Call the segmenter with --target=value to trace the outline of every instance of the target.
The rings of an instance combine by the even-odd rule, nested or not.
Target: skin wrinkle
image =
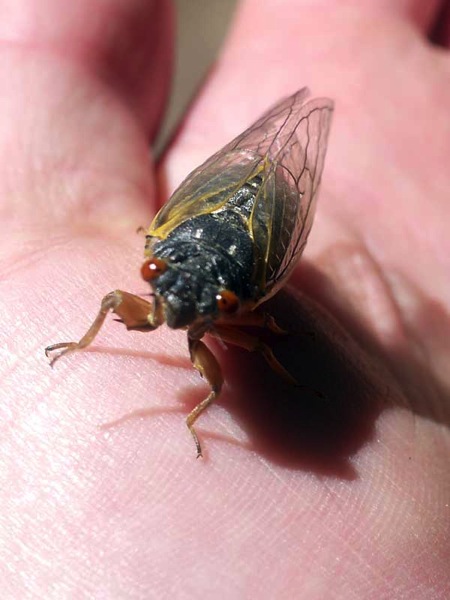
[[[401,315],[387,280],[383,276],[383,272],[375,257],[366,247],[351,246],[349,247],[336,245],[328,250],[326,254],[320,261],[327,266],[331,261],[331,268],[338,273],[338,278],[349,288],[357,282],[362,282],[364,286],[360,291],[355,284],[355,291],[359,294],[353,301],[355,307],[372,310],[372,303],[379,301],[382,308],[381,313],[384,317],[388,316],[389,324],[378,333],[380,340],[387,341],[386,336],[390,331],[396,334],[389,336],[392,340],[404,338],[404,331],[401,325]],[[368,317],[364,317],[367,324],[372,323],[379,328],[379,320]],[[339,275],[340,271],[344,271],[344,275]],[[380,311],[375,310],[372,314],[376,314]],[[354,273],[355,264],[358,270]],[[379,298],[375,297],[374,292]]]
[[[366,288],[361,285],[367,280],[370,269],[359,268],[359,276],[354,282],[353,271],[354,257],[361,259],[363,265],[365,252],[370,262],[365,264],[373,264],[375,289],[380,282],[382,292],[379,296],[383,305],[390,309],[391,315],[390,325],[386,328],[381,321],[374,318],[367,317],[367,307],[370,309],[374,301],[374,293],[367,294],[367,301],[359,302],[360,298],[351,296],[354,308],[363,316],[364,322],[368,325],[372,323],[378,330],[378,340],[386,349],[387,353],[393,353],[414,347],[417,359],[424,365],[431,365],[431,351],[426,338],[418,337],[405,318],[405,312],[400,307],[397,295],[393,290],[392,283],[392,275],[378,263],[374,255],[367,249],[340,248],[338,243],[336,248],[327,251],[319,260],[328,273],[332,273],[332,277],[339,281],[341,289],[347,287],[352,294],[351,287],[355,284],[359,296]],[[428,392],[438,405],[442,395],[439,385],[439,379],[429,378],[428,387]],[[407,375],[404,371],[404,367],[400,364],[392,371],[401,382]],[[352,274],[349,276],[344,275],[348,270]],[[348,308],[342,307],[344,311],[348,312]],[[383,310],[383,315],[390,314]],[[442,417],[446,413],[441,411]]]
[[[360,555],[359,548],[346,537],[342,537],[340,531],[336,539],[339,540],[339,544],[343,544],[345,548],[350,554],[351,558],[357,564],[362,562],[369,571],[366,576],[368,581],[373,579],[373,577],[380,582],[384,584],[389,584],[389,577],[384,572],[382,568],[377,567],[368,561],[367,563],[363,562]],[[325,525],[327,529],[327,533],[331,536],[337,535],[334,529],[334,523],[329,526],[325,520]],[[324,525],[323,520],[321,525]]]
[[[269,463],[262,458],[260,458],[260,462],[268,469],[272,477],[279,480],[283,487],[293,492],[298,499],[303,499],[300,493],[295,489],[283,482],[283,481],[276,471],[271,467]],[[331,489],[329,485],[324,478],[321,482],[326,488],[334,501],[337,498],[341,499],[336,493],[336,491]],[[347,540],[346,547],[347,549],[353,551],[353,557],[358,559],[358,553],[357,549],[353,548],[351,544]],[[371,576],[375,574],[375,575],[379,576],[382,581],[386,581],[385,579],[378,570],[373,569],[371,572]],[[328,527],[328,532],[331,534],[335,533]],[[339,542],[342,543],[342,540]],[[343,506],[341,503],[341,507]]]

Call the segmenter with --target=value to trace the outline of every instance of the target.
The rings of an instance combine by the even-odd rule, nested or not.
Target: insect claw
[[[279,335],[287,335],[290,333],[289,332],[278,325],[273,316],[269,315],[265,315],[265,325],[271,332],[276,334]]]
[[[59,353],[54,356],[51,359],[50,356],[46,348],[46,354],[47,358],[50,358],[49,366],[53,369],[55,364],[57,360],[61,357],[62,353]]]
[[[52,368],[53,369],[56,362],[60,357],[60,355],[57,355],[51,359],[49,363],[50,368]]]

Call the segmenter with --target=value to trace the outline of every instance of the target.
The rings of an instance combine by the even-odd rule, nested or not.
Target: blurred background
[[[222,44],[232,20],[234,11],[238,0],[174,0],[176,11],[176,51],[174,80],[168,108],[164,122],[155,144],[154,151],[157,157],[163,150],[186,108],[214,60]]]

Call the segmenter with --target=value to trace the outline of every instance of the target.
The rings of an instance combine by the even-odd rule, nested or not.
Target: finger
[[[63,3],[58,0],[48,0],[44,3],[37,3],[32,0],[11,1],[0,25],[2,40],[27,47],[41,53],[49,53],[60,56],[89,70],[115,91],[153,134],[166,99],[171,72],[173,20],[172,7],[168,0],[134,0],[127,2],[116,0],[109,2],[82,0],[72,3]]]
[[[272,0],[262,5],[254,0],[248,0],[241,4],[226,45],[207,86],[202,90],[185,121],[167,166],[167,179],[171,189],[191,170],[218,148],[249,125],[257,116],[281,96],[289,94],[307,84],[316,96],[327,95],[337,100],[340,119],[335,125],[332,138],[337,138],[337,126],[345,127],[349,130],[360,112],[362,118],[378,107],[381,91],[398,85],[399,73],[404,77],[419,70],[419,62],[415,59],[424,49],[424,44],[410,24],[399,18],[399,1],[396,12],[382,7],[374,1],[345,8],[340,3],[329,1],[318,3],[301,2],[294,0],[284,2],[281,10],[279,3]],[[327,164],[333,163],[332,150]]]
[[[428,0],[424,2],[423,0],[370,0],[364,3],[364,9],[369,11],[372,10],[379,13],[383,13],[387,16],[398,17],[409,20],[416,25],[416,27],[424,33],[428,32],[434,23],[442,4],[442,0]]]
[[[445,48],[450,48],[450,1],[447,0],[442,6],[429,35],[430,41]]]
[[[4,223],[12,223],[35,228],[67,225],[79,229],[136,227],[143,222],[142,213],[148,211],[147,202],[153,195],[153,182],[148,162],[148,132],[154,129],[167,87],[167,75],[159,65],[167,59],[170,41],[166,11],[159,34],[157,17],[166,3],[149,3],[144,0],[131,3],[111,2],[61,4],[55,0],[49,0],[44,11],[33,2],[17,4],[2,22],[2,35],[10,44],[4,43],[0,57],[1,88],[0,135],[0,201]],[[152,39],[152,28],[161,41],[144,77],[136,66],[144,63],[150,49],[143,28],[136,25],[153,14],[155,21],[149,20],[147,35]],[[152,90],[156,90],[154,103],[143,109]]]
[[[210,154],[245,128],[264,110],[283,95],[287,95],[306,84],[319,93],[318,79],[309,76],[311,70],[308,65],[317,63],[320,58],[326,55],[330,36],[329,11],[309,5],[299,10],[299,1],[288,0],[282,4],[272,0],[262,3],[252,0],[239,3],[238,10],[225,46],[206,87],[199,94],[176,140],[172,154],[175,159],[168,164],[168,179],[170,188]]]

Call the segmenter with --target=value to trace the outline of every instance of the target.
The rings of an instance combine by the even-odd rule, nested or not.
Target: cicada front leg
[[[92,343],[100,330],[108,313],[111,312],[115,313],[128,329],[149,330],[153,330],[158,326],[154,321],[154,308],[153,304],[137,296],[121,290],[116,290],[106,295],[102,300],[100,309],[95,319],[90,327],[83,337],[77,342],[66,342],[54,344],[45,348],[45,353],[47,357],[54,351],[61,350],[51,359],[51,366],[64,355],[72,352],[84,349]]]

